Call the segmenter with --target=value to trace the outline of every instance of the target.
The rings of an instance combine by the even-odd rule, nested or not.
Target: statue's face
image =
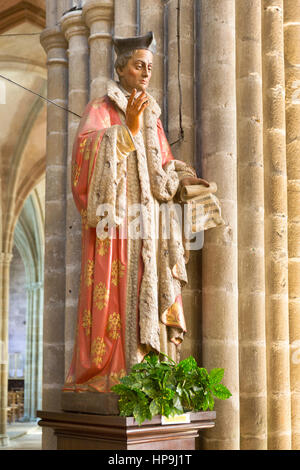
[[[124,88],[131,93],[134,88],[140,91],[145,91],[149,84],[152,72],[152,66],[153,54],[148,50],[139,49],[135,51],[133,55],[128,61],[122,70],[118,70],[119,74],[120,84]]]

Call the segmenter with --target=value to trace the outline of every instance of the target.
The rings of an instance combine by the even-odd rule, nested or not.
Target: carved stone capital
[[[87,0],[83,7],[82,14],[83,14],[83,18],[85,22],[90,28],[96,22],[101,21],[105,21],[110,22],[113,20],[114,6],[114,0]]]
[[[68,45],[63,32],[62,33],[60,26],[52,28],[47,28],[41,33],[40,40],[42,46],[46,52],[48,54],[51,49],[67,49]]]
[[[89,31],[86,25],[83,20],[82,12],[80,11],[75,11],[69,12],[62,17],[60,22],[62,30],[67,40],[69,41],[71,37],[76,36],[84,35],[88,37]]]

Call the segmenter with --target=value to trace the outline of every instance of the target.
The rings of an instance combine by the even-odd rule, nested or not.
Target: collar
[[[109,80],[107,86],[107,94],[110,99],[125,113],[127,108],[128,98],[130,96],[127,91],[123,88],[116,82],[112,80]],[[158,119],[161,113],[161,109],[155,100],[151,95],[147,93],[149,99],[149,103],[148,110],[153,112]]]

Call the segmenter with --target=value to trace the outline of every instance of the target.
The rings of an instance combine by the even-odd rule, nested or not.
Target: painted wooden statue
[[[82,216],[82,262],[76,339],[72,361],[63,390],[107,392],[126,374],[134,363],[141,361],[144,355],[151,350],[164,352],[174,359],[178,359],[178,351],[186,330],[186,325],[182,304],[181,289],[187,282],[185,253],[179,221],[172,208],[176,194],[183,185],[199,184],[208,185],[206,181],[198,178],[194,169],[173,157],[160,120],[160,109],[154,98],[146,92],[151,76],[156,46],[152,31],[144,36],[113,40],[117,57],[115,66],[120,82],[108,81],[107,94],[88,103],[78,129],[74,145],[72,164],[72,190],[76,205]],[[139,206],[144,236],[133,236],[128,227],[134,223],[137,214],[131,209]],[[171,211],[169,237],[163,237],[164,223],[160,209],[162,205]]]

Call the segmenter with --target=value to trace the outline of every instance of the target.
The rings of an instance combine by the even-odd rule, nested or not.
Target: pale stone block
[[[244,282],[244,288],[239,295],[239,331],[240,339],[243,339],[251,341],[255,341],[255,340],[263,342],[265,339],[265,297],[264,286],[261,286],[261,292],[248,293],[246,282]]]
[[[239,242],[239,248],[242,249],[246,248],[254,250],[258,248],[258,249],[262,250],[264,245],[264,215],[263,208],[256,207],[256,208],[246,206],[240,210],[239,218],[240,216],[240,222],[238,227],[239,235],[238,234]],[[248,201],[248,205],[249,203],[252,201]]]
[[[289,296],[292,298],[300,298],[300,259],[298,260],[294,260],[290,259],[289,262]]]
[[[292,0],[284,0],[284,18],[285,22],[300,22],[300,5],[298,1]]]
[[[295,105],[299,109],[300,105],[299,100],[300,102],[300,83],[299,85],[300,79],[300,67],[290,66],[286,64],[285,71],[285,80],[286,84],[285,85],[286,101],[287,105]]]
[[[272,413],[268,413],[268,426],[271,432],[270,440],[276,439],[274,435],[272,437],[272,434],[278,432],[283,433],[285,432],[288,433],[290,432],[290,411],[289,400],[287,400],[287,396],[283,394],[272,395],[271,392],[268,396],[268,402],[270,407],[271,405]],[[280,437],[283,439],[283,436]]]
[[[234,313],[236,308],[237,302],[236,296],[231,293],[224,290],[218,290],[214,289],[208,290],[206,287],[202,295],[202,301],[203,317],[202,324],[203,336],[206,338],[220,340],[234,340],[239,332],[235,322],[236,318]]]
[[[286,254],[284,254],[276,259],[272,259],[268,264],[267,268],[266,281],[271,293],[274,294],[286,294],[288,287],[288,274]]]
[[[287,296],[282,295],[281,297],[267,297],[266,308],[266,314],[267,322],[266,326],[268,335],[268,342],[277,341],[287,341],[289,333],[288,323],[287,318],[288,304],[288,300]]]
[[[263,10],[264,40],[264,47],[265,51],[272,52],[280,52],[283,48],[283,8],[277,7],[278,1],[274,8],[271,8],[270,3],[268,2]]]
[[[204,56],[201,58],[202,66],[206,67],[206,62],[213,63],[221,63],[230,64],[234,63],[234,54],[235,48],[234,44],[235,40],[234,29],[224,22],[225,23],[217,23],[213,21],[208,30],[207,28],[205,36],[202,31],[201,38],[201,46],[202,50],[206,51]]]
[[[245,77],[238,80],[237,93],[237,97],[239,118],[243,116],[250,117],[254,117],[257,121],[261,122],[262,118],[262,99],[261,80],[259,76],[251,75],[250,77],[249,75]]]
[[[281,132],[277,132],[270,130],[265,132],[264,139],[264,157],[265,173],[268,178],[270,176],[270,172],[274,171],[276,173],[285,174],[286,170],[286,159],[284,158],[285,152],[285,137]]]
[[[288,142],[293,141],[291,140],[298,139],[299,141],[300,127],[300,114],[299,109],[300,105],[296,106],[292,106],[287,108],[286,113],[286,119],[287,121],[286,130],[288,138]]]
[[[212,262],[213,265],[211,269],[203,272],[203,282],[206,287],[212,287],[219,288],[224,287],[232,292],[237,281],[236,276],[236,268],[234,260],[235,258],[235,249],[231,246],[217,246],[217,244],[214,248],[214,262]],[[226,262],[230,259],[231,261],[230,263]]]
[[[264,201],[264,173],[262,164],[255,165],[251,164],[243,166],[239,165],[238,174],[239,202],[243,208],[246,207],[253,207],[253,213],[252,217],[256,218],[258,210],[263,207]]]
[[[284,89],[280,84],[280,87],[272,90],[268,89],[268,98],[265,99],[264,108],[264,116],[265,124],[266,128],[271,129],[280,129],[285,130],[285,106],[284,93]]]
[[[241,435],[240,440],[240,449],[243,450],[267,450],[267,440],[266,436],[262,435],[262,437],[257,436],[245,436]]]
[[[249,343],[240,339],[239,348],[239,354],[241,375],[240,386],[240,393],[245,394],[264,394],[266,391],[266,346],[265,342],[253,342]],[[246,370],[247,370],[247,374],[242,373]]]
[[[288,203],[289,219],[291,220],[296,219],[294,220],[299,220],[300,197],[300,181],[289,181],[288,186]]]
[[[270,212],[273,214],[287,215],[287,196],[286,198],[287,190],[287,180],[285,175],[279,175],[273,174],[269,180],[269,185],[267,191],[269,199],[268,203],[269,203]]]
[[[290,335],[291,351],[292,347],[295,352],[295,358],[296,362],[300,364],[300,361],[298,362],[300,358],[300,347],[299,343],[300,337],[300,324],[299,320],[300,314],[300,298],[289,298],[289,317],[290,325],[294,326],[289,330]],[[298,377],[300,381],[300,374]]]
[[[232,65],[224,63],[208,63],[201,69],[201,95],[204,102],[201,102],[201,106],[205,106],[209,110],[216,106],[228,105],[228,97],[230,97],[230,101],[235,99],[234,90],[228,90],[228,83],[232,82],[233,78],[232,69]]]
[[[268,350],[267,352],[269,361],[268,362],[268,399],[275,405],[275,409],[283,396],[286,395],[285,399],[286,401],[285,405],[281,412],[284,416],[284,408],[288,407],[290,390],[289,373],[289,364],[290,360],[289,349],[289,345],[284,342],[277,342],[272,344],[269,339],[268,344]],[[287,420],[287,417],[283,418]],[[275,398],[275,393],[276,395],[276,401]],[[274,430],[273,425],[272,428]]]
[[[232,116],[234,113],[233,109],[229,108],[213,109],[209,111],[204,111],[202,114],[202,143],[204,152],[210,154],[224,152],[234,155],[236,154],[236,130],[232,123]]]
[[[263,270],[264,262],[263,251],[257,251],[254,249],[239,251],[239,276],[241,280],[247,282],[247,288],[250,292],[261,291],[264,285],[264,268]]]
[[[299,65],[300,61],[300,22],[299,24],[295,24],[287,26],[285,29],[284,41],[285,45],[285,57],[289,64]]]
[[[277,84],[284,85],[285,80],[284,79],[284,67],[283,58],[277,55],[267,55],[263,57],[263,79],[265,83],[265,88],[274,88],[279,85]]]
[[[260,443],[260,449],[265,448],[266,444],[267,430],[267,421],[266,417],[267,405],[266,395],[254,396],[246,396],[243,394],[240,398],[241,420],[241,425],[240,432],[244,442],[243,449],[248,448],[249,444],[254,440]],[[261,377],[262,386],[265,386],[265,377]],[[251,441],[247,443],[248,440]]]

